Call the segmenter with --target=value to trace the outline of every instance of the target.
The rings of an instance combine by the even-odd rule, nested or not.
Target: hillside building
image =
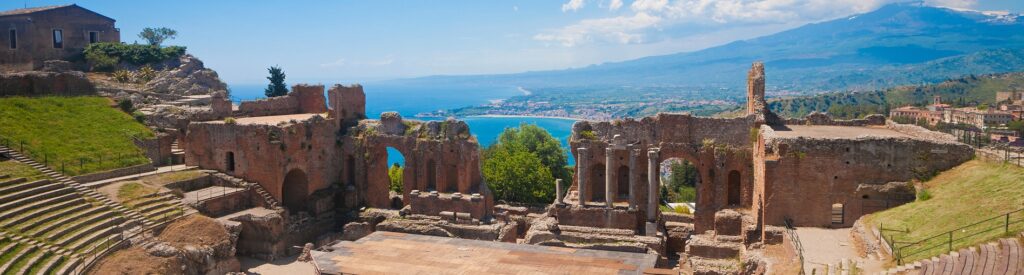
[[[4,11],[0,12],[0,39],[4,44],[0,50],[0,71],[21,71],[39,69],[46,60],[73,60],[83,58],[82,53],[89,44],[101,42],[120,42],[120,31],[115,25],[116,20],[73,4],[65,5],[29,8]]]

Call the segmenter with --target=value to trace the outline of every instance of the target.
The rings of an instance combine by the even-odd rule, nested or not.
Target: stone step
[[[78,266],[82,264],[83,260],[81,257],[76,257],[67,261],[63,264],[57,272],[57,274],[62,275],[66,275],[75,273]]]
[[[26,189],[20,191],[7,194],[3,195],[0,195],[0,201],[13,201],[30,196],[61,188],[64,186],[57,184],[49,184],[49,180],[42,180],[38,181],[35,181],[27,184],[34,184],[38,186]],[[38,183],[41,181],[43,182],[42,184]]]
[[[145,212],[148,219],[153,220],[157,219],[166,214],[168,214],[174,211],[180,210],[180,208],[175,205],[171,205],[167,204],[169,205],[165,205],[161,208],[155,209],[153,211]]]
[[[39,187],[50,184],[52,183],[48,180],[38,180],[27,183],[12,185],[4,187],[0,187],[0,195],[6,195],[22,191]]]
[[[25,257],[32,253],[36,252],[39,248],[33,245],[27,244],[22,244],[17,250],[16,254],[12,257],[2,266],[0,266],[0,270],[8,271],[9,270],[13,270],[13,267],[20,261],[26,260]]]
[[[68,244],[68,249],[72,251],[78,251],[97,246],[103,246],[104,241],[111,240],[111,244],[120,238],[120,231],[115,227],[105,227],[107,228],[100,229],[91,234],[81,238],[73,242]],[[116,238],[111,238],[111,236],[116,236]]]
[[[687,258],[688,263],[692,270],[694,275],[726,275],[739,274],[740,270],[739,260],[733,259],[712,259],[700,257],[694,257],[692,256]]]
[[[66,246],[93,232],[110,228],[115,228],[115,226],[121,222],[117,217],[111,218],[109,217],[113,216],[111,212],[106,212],[86,221],[85,226],[78,226],[78,228],[82,230],[74,231],[65,231],[63,235],[53,235],[52,239],[56,240],[56,243],[61,246]]]
[[[167,197],[152,197],[143,199],[129,203],[128,204],[132,208],[134,208],[141,212],[147,212],[146,208],[147,209],[153,205],[158,205],[171,199]]]
[[[58,234],[63,234],[84,225],[82,223],[90,217],[95,217],[112,213],[101,207],[94,207],[82,212],[76,213],[72,216],[64,218],[46,225],[33,231],[28,231],[32,236],[39,237],[47,236],[46,237],[54,236]]]
[[[22,183],[27,181],[27,178],[16,178],[12,179],[8,179],[1,181],[0,182],[0,187],[5,187],[13,185]]]
[[[46,205],[56,203],[60,201],[73,199],[79,197],[78,194],[73,193],[70,189],[58,189],[45,193],[22,199],[18,201],[10,202],[0,206],[0,220],[5,220],[15,216],[26,211]]]
[[[33,274],[28,271],[34,269],[38,269],[47,261],[51,258],[57,256],[56,253],[49,251],[43,250],[38,251],[40,252],[35,253],[33,257],[28,260],[25,265],[22,266],[18,273],[19,274]],[[44,272],[37,272],[35,273],[46,273]]]
[[[694,235],[687,243],[685,250],[688,255],[711,259],[734,259],[738,257],[743,249],[743,244],[718,242],[711,240],[713,237],[703,234],[700,235]]]
[[[54,217],[64,216],[87,208],[91,206],[82,198],[78,197],[73,199],[45,206],[45,207],[35,209],[4,222],[0,227],[11,228],[18,226],[24,231],[33,227],[34,226],[44,223]],[[25,224],[34,219],[38,219],[29,224]]]
[[[66,256],[60,255],[56,255],[49,258],[42,266],[39,270],[39,273],[46,274],[51,274],[55,273],[60,264],[66,262]]]
[[[0,174],[0,179],[6,179],[10,178],[10,175],[8,174]]]
[[[78,254],[83,255],[94,255],[103,251],[107,249],[121,241],[121,234],[110,234],[89,245],[85,246],[83,250]]]

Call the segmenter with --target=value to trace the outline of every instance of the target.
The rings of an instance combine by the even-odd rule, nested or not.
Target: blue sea
[[[518,87],[496,87],[476,86],[428,87],[387,84],[363,84],[367,99],[366,105],[367,117],[376,118],[383,112],[392,111],[398,112],[406,119],[432,120],[444,118],[413,118],[419,113],[485,104],[497,100],[501,100],[525,93]],[[478,140],[483,147],[489,146],[505,128],[516,127],[523,123],[534,124],[545,129],[561,142],[564,148],[568,147],[567,140],[571,132],[571,128],[575,120],[554,118],[514,117],[467,117],[459,118],[469,124],[471,132]],[[230,86],[233,101],[251,100],[265,97],[263,91],[266,85],[249,85],[239,84]],[[404,164],[404,159],[397,150],[388,148],[389,163]],[[569,154],[569,164],[574,165],[574,158]]]

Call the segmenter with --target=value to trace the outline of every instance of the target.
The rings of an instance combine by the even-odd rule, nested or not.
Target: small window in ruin
[[[60,29],[54,29],[53,32],[53,47],[56,48],[63,48],[63,37],[62,30]]]
[[[98,32],[94,31],[90,31],[89,33],[88,31],[88,36],[89,42],[90,44],[99,42],[98,39]]]
[[[838,179],[838,176],[834,176],[834,179]]]
[[[17,30],[15,29],[10,29],[9,32],[9,48],[12,49],[16,49],[17,47]]]
[[[863,194],[862,199],[869,199],[869,195],[864,195]]]
[[[834,204],[832,205],[831,216],[831,223],[834,224],[844,224],[844,208],[843,204]]]
[[[852,150],[848,147],[846,147],[845,150],[846,152],[850,152]]]
[[[227,152],[226,155],[225,160],[226,158],[225,166],[227,171],[234,171],[235,169],[235,161],[233,152]]]

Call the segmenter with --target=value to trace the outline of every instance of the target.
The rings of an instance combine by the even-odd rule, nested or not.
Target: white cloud
[[[643,43],[644,39],[644,35],[638,31],[655,26],[662,21],[661,17],[651,15],[643,12],[639,12],[631,16],[620,16],[608,18],[582,20],[578,23],[568,26],[546,33],[539,34],[534,36],[535,40],[550,42],[557,42],[564,46],[569,47],[592,41],[605,41],[623,44]]]
[[[576,11],[584,7],[584,0],[570,0],[570,1],[566,3],[561,6],[561,10],[564,12],[570,11]]]
[[[757,24],[781,24],[818,22],[855,14],[868,12],[890,3],[907,2],[903,0],[636,0],[629,5],[633,15],[628,15],[595,19],[586,19],[559,29],[551,30],[535,35],[533,39],[548,42],[556,41],[565,46],[574,46],[590,42],[602,41],[627,44],[644,42],[644,37],[664,27],[682,24],[728,27]],[[963,9],[976,6],[978,0],[925,0],[926,5],[940,6]],[[563,11],[571,10],[575,11],[583,7],[585,0],[571,0],[562,6]],[[615,10],[622,6],[622,0],[610,0],[608,10]]]
[[[617,10],[622,7],[623,3],[622,0],[611,0],[608,7],[610,11],[614,11]]]

